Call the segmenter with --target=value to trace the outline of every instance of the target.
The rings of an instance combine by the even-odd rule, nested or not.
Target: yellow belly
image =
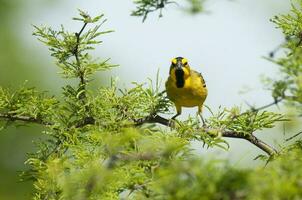
[[[174,82],[171,78],[169,78],[166,83],[166,90],[168,98],[177,105],[180,106],[185,107],[189,107],[202,106],[207,96],[207,89],[204,87],[199,79],[194,80],[190,79],[186,80],[185,83],[184,87],[180,88],[177,88],[175,83]]]

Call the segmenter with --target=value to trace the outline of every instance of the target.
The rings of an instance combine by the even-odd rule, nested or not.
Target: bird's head
[[[170,76],[174,77],[182,75],[181,76],[186,79],[190,74],[190,66],[188,64],[188,60],[185,58],[181,57],[177,57],[172,59],[170,69]]]

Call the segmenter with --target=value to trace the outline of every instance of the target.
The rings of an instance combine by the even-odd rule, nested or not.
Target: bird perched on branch
[[[182,107],[193,107],[198,106],[198,113],[202,120],[203,124],[205,123],[201,114],[203,105],[208,93],[205,82],[201,73],[191,70],[187,59],[182,57],[177,57],[172,60],[168,79],[165,85],[168,98],[175,104],[176,109],[177,113],[171,118],[174,119],[182,113]]]

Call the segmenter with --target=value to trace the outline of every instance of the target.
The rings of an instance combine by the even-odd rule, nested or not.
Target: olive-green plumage
[[[181,107],[193,107],[198,106],[198,113],[201,114],[203,104],[206,98],[208,93],[205,82],[201,74],[193,70],[191,70],[186,58],[178,57],[173,59],[171,64],[169,77],[166,83],[166,90],[168,98],[174,103],[177,111],[176,115],[171,118],[173,119],[177,117],[177,116],[181,114]]]

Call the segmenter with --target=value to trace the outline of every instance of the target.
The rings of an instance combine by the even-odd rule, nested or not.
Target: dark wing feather
[[[204,79],[201,73],[197,72],[196,72],[201,79],[202,84],[204,88],[206,88],[206,84]]]

